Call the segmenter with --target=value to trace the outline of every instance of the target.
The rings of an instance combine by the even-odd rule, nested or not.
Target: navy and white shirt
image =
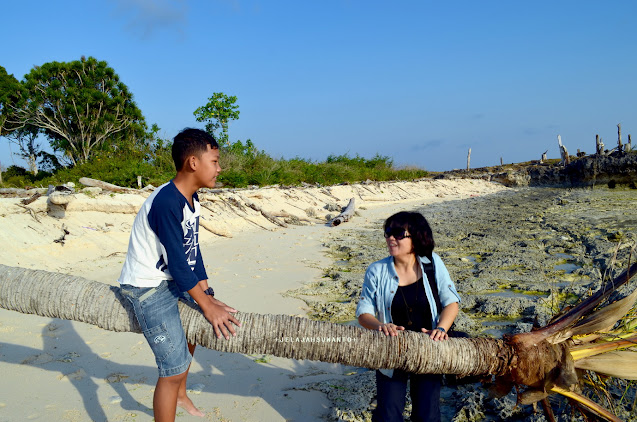
[[[193,195],[193,208],[171,180],[158,188],[145,201],[134,220],[124,265],[118,281],[122,284],[128,284],[139,287],[156,287],[164,280],[174,280],[181,291],[191,290],[200,280],[208,279],[200,252],[198,238],[200,207],[197,194]]]

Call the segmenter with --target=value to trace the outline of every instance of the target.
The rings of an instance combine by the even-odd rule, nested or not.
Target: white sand
[[[200,238],[208,275],[218,297],[230,305],[247,312],[305,315],[304,302],[281,294],[322,276],[321,269],[331,264],[321,240],[327,235],[376,224],[396,211],[434,202],[487,194],[507,189],[499,185],[477,180],[424,180],[417,182],[363,184],[318,188],[287,189],[269,188],[202,195],[204,225],[233,237],[222,237],[200,228]],[[156,377],[154,359],[143,337],[137,334],[109,332],[84,324],[0,310],[0,422],[26,420],[59,421],[152,421],[152,398]],[[17,205],[19,198],[0,198],[0,263],[72,274],[115,285],[125,254],[134,213],[145,199],[140,195],[105,194],[94,196],[75,194],[62,219],[48,216],[45,197],[29,205],[39,220]],[[329,403],[322,393],[289,389],[310,382],[345,376],[356,369],[337,365],[270,357],[229,354],[198,348],[188,381],[192,400],[207,414],[203,420],[248,421],[318,421],[328,411]],[[358,213],[352,220],[337,227],[329,227],[324,224],[326,202],[345,206],[351,197],[356,198]],[[271,214],[291,215],[312,221],[311,225],[280,228],[246,205],[251,203]],[[202,420],[178,410],[178,421]],[[53,242],[62,236],[64,227],[68,231],[63,244]]]

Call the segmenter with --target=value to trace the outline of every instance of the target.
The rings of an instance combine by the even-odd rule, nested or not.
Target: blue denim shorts
[[[179,299],[194,302],[188,293],[179,291],[175,282],[171,281],[162,281],[159,286],[150,288],[133,286],[125,284],[121,284],[121,292],[132,304],[138,321],[142,329],[144,335],[154,354],[159,371],[159,377],[168,377],[178,375],[187,371],[192,359],[187,347],[187,343],[178,308]]]

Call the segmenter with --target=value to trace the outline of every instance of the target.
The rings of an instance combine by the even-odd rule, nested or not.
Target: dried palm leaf
[[[637,334],[633,333],[627,333],[623,339],[621,337],[611,341],[592,343],[576,346],[569,349],[572,357],[575,361],[592,356],[621,349],[637,346]]]
[[[604,331],[611,328],[622,318],[628,313],[635,303],[637,299],[637,288],[629,295],[620,300],[614,302],[608,305],[603,308],[592,313],[586,318],[576,324],[572,329],[573,335],[579,335],[591,333],[598,331]]]
[[[590,312],[602,302],[609,297],[611,293],[628,282],[633,275],[637,274],[637,263],[633,263],[628,269],[624,271],[613,280],[608,282],[594,294],[546,326],[535,331],[516,335],[517,342],[531,345],[546,340],[554,344],[562,342],[570,338],[563,335],[561,333],[572,329],[582,317]]]
[[[567,397],[579,403],[584,406],[589,410],[597,415],[601,418],[610,422],[623,422],[619,418],[606,409],[600,405],[585,397],[575,392],[571,391],[556,386],[551,389],[551,391],[558,393]]]
[[[637,380],[637,353],[633,351],[615,351],[580,359],[575,362],[575,367],[579,369],[591,370],[599,373],[619,378],[631,380]]]

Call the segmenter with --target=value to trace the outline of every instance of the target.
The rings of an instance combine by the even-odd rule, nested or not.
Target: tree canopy
[[[118,142],[123,138],[130,138],[129,132],[136,133],[144,123],[143,117],[126,85],[120,81],[119,77],[105,61],[99,61],[92,57],[87,58],[69,62],[51,62],[35,67],[26,75],[21,87],[19,97],[8,114],[7,122],[13,127],[34,126],[40,129],[49,138],[54,149],[63,152],[72,165],[85,162],[90,158],[94,150],[102,148],[110,138]]]
[[[206,131],[215,136],[219,140],[221,144],[227,146],[229,145],[228,128],[228,124],[230,120],[235,120],[239,118],[239,106],[235,104],[237,99],[237,96],[229,96],[219,92],[212,95],[208,100],[207,104],[196,109],[193,113],[199,122],[207,122],[206,127]],[[221,134],[214,134],[217,129],[221,129]]]
[[[4,123],[7,119],[7,116],[10,109],[9,104],[14,101],[20,87],[20,82],[11,74],[7,74],[5,67],[0,66],[0,136],[5,135],[8,130],[4,127]]]

